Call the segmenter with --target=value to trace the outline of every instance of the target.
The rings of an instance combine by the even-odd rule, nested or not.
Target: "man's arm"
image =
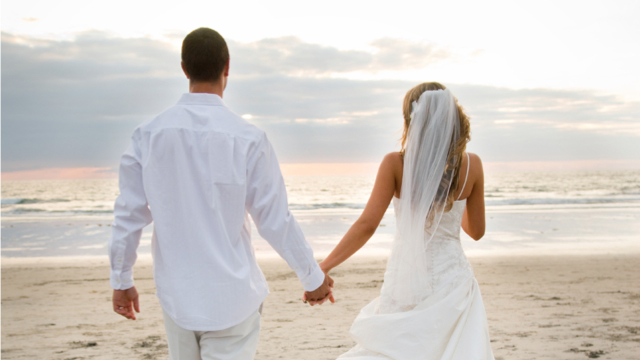
[[[306,298],[313,301],[325,298],[330,294],[331,279],[323,273],[314,258],[312,249],[306,240],[297,222],[288,209],[286,190],[278,162],[272,147],[264,134],[261,141],[250,150],[247,169],[247,188],[246,207],[254,221],[261,236],[268,241],[271,245],[296,273],[308,294],[314,294]]]
[[[142,179],[142,168],[139,161],[140,156],[135,139],[132,139],[132,143],[121,158],[119,173],[119,180],[120,194],[116,200],[114,208],[114,222],[112,226],[112,235],[109,242],[109,254],[111,267],[110,284],[114,290],[113,299],[113,308],[115,312],[130,319],[135,320],[134,308],[139,313],[138,295],[134,285],[132,268],[137,258],[137,251],[143,228],[152,222],[152,217],[147,202]]]

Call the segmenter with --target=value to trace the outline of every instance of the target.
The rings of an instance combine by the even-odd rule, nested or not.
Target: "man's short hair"
[[[192,81],[212,82],[219,79],[229,58],[229,53],[227,45],[223,37],[217,32],[209,28],[202,27],[193,31],[186,36],[182,44],[181,57],[188,75]]]

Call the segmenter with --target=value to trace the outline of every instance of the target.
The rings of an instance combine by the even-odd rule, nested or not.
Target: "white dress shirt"
[[[307,291],[315,290],[323,283],[324,274],[314,259],[312,251],[295,219],[289,211],[285,186],[276,156],[264,132],[247,122],[227,108],[218,95],[199,93],[183,94],[178,103],[155,118],[140,125],[134,132],[130,146],[122,157],[119,175],[120,194],[115,202],[113,230],[109,245],[111,268],[111,286],[115,289],[128,289],[134,285],[132,270],[143,227],[155,221],[152,240],[153,268],[158,297],[164,311],[180,326],[188,330],[199,331],[221,330],[239,324],[258,309],[268,293],[266,280],[257,264],[251,242],[249,214],[253,219],[259,232],[296,273]]]

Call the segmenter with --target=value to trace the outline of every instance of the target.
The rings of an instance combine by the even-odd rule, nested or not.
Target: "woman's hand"
[[[315,304],[321,305],[328,300],[335,304],[335,300],[332,292],[334,284],[333,280],[325,271],[325,279],[323,284],[319,288],[312,292],[304,292],[302,299],[304,303],[308,303],[312,306],[317,305]]]

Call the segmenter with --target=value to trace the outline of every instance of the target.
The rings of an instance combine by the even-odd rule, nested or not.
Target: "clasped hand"
[[[305,303],[308,303],[312,306],[317,305],[315,304],[321,305],[328,300],[332,303],[336,303],[332,291],[334,282],[332,278],[325,274],[325,278],[323,284],[314,291],[310,291],[305,292],[302,298]]]

